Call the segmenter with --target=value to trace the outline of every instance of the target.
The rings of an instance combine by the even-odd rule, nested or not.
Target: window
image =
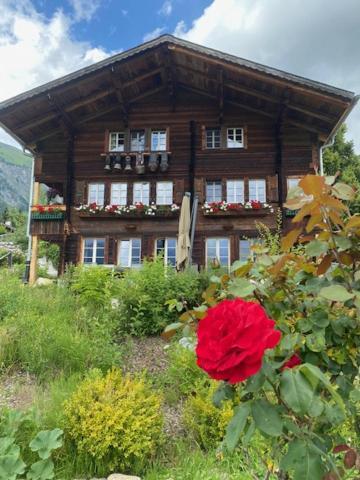
[[[149,182],[135,182],[133,185],[133,203],[138,203],[136,202],[142,203],[145,205],[149,205],[150,199],[150,186]]]
[[[118,263],[121,267],[127,268],[134,267],[140,267],[141,263],[141,238],[130,238],[132,239],[122,240],[119,242]]]
[[[228,180],[226,184],[227,194],[227,202],[230,203],[244,203],[244,181],[242,180]]]
[[[288,192],[291,188],[297,187],[301,179],[300,177],[295,178],[295,177],[290,178],[289,176],[287,179],[287,188]]]
[[[207,265],[211,264],[212,260],[218,260],[221,266],[229,266],[230,257],[229,252],[229,238],[207,238],[206,241],[206,251]]]
[[[206,128],[206,147],[207,149],[211,149],[220,148],[221,144],[220,142],[221,136],[221,132],[220,128]]]
[[[152,130],[151,135],[151,150],[154,151],[166,151],[167,147],[167,134],[166,130]]]
[[[176,238],[164,238],[156,240],[156,256],[160,255],[164,255],[164,261],[165,265],[170,265],[174,267],[176,266]]]
[[[105,240],[104,238],[84,238],[83,259],[83,264],[96,264],[100,265],[104,264]]]
[[[110,201],[111,205],[127,205],[127,183],[112,183],[111,186],[111,197]]]
[[[143,130],[132,130],[130,135],[131,139],[131,151],[144,151],[145,147],[145,131]]]
[[[250,179],[249,182],[249,201],[254,200],[264,203],[266,202],[266,183],[265,179]]]
[[[243,129],[244,128],[228,128],[227,131],[227,148],[241,148],[244,146]]]
[[[243,239],[239,241],[239,260],[243,262],[247,262],[249,258],[250,259],[254,259],[256,255],[251,249],[252,246],[260,243],[262,241],[261,240],[257,238],[252,238],[254,239]]]
[[[173,183],[171,182],[157,182],[156,187],[156,204],[159,205],[171,205],[173,202]]]
[[[88,203],[95,203],[98,205],[104,205],[104,193],[105,187],[103,183],[92,183],[88,185]]]
[[[209,202],[220,202],[222,199],[222,186],[221,181],[207,181],[206,184],[206,201]]]
[[[123,152],[125,148],[125,136],[124,132],[110,132],[109,135],[109,151],[118,152]]]

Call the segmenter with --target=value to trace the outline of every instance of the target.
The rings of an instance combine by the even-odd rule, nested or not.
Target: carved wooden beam
[[[113,85],[119,104],[122,111],[122,114],[125,127],[127,127],[128,126],[129,108],[127,103],[124,97],[122,84],[119,78],[116,74],[114,67],[111,67],[110,73],[111,81]]]
[[[218,72],[218,92],[217,92],[219,108],[219,122],[220,126],[223,122],[224,108],[224,83],[223,78],[224,76],[222,68]]]
[[[53,109],[58,115],[59,119],[59,123],[60,123],[63,129],[66,136],[73,135],[74,131],[74,126],[72,121],[70,117],[64,110],[57,98],[52,94],[48,93],[47,96],[48,100],[51,105]]]

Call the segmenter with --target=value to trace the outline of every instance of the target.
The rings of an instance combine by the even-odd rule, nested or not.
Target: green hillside
[[[20,209],[26,211],[28,207],[31,171],[31,166],[32,160],[30,156],[26,155],[18,148],[0,142],[0,211],[7,207],[15,207]]]

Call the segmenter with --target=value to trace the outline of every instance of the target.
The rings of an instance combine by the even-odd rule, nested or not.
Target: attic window
[[[244,146],[244,141],[243,128],[234,127],[232,128],[227,128],[227,148],[243,148]]]
[[[109,135],[109,151],[116,152],[122,152],[124,151],[125,143],[125,136],[124,132],[110,132]]]

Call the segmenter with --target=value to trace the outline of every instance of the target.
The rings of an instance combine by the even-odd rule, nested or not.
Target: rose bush
[[[266,349],[273,348],[279,343],[281,336],[280,331],[274,329],[275,322],[268,318],[263,308],[256,303],[243,301],[242,299],[224,300],[216,306],[209,309],[205,317],[198,324],[198,342],[196,350],[198,366],[204,370],[214,379],[227,381],[231,383],[241,382],[259,371],[262,365],[262,358]]]

